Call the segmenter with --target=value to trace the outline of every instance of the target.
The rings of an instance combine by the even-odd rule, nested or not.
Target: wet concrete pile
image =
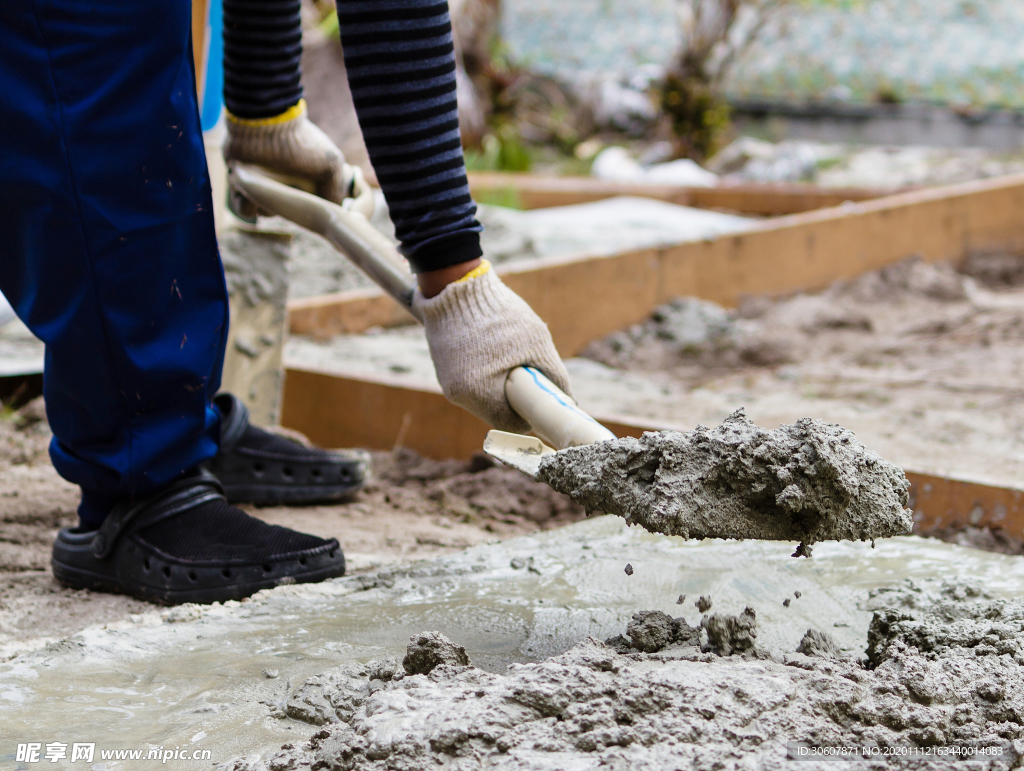
[[[389,769],[568,769],[617,768],[772,769],[786,766],[786,742],[814,745],[1003,747],[1007,753],[1024,748],[1024,601],[991,600],[975,587],[958,583],[906,583],[872,592],[868,604],[875,606],[865,658],[844,657],[828,633],[808,629],[795,652],[775,656],[753,645],[757,619],[749,607],[740,616],[705,615],[698,630],[655,610],[635,614],[625,636],[602,642],[589,637],[565,653],[540,663],[511,666],[506,675],[492,674],[469,665],[463,650],[436,632],[414,637],[403,668],[394,658],[347,665],[308,680],[276,708],[280,715],[324,726],[304,747],[289,746],[265,758],[239,759],[227,767],[233,771],[255,771],[304,767],[370,771]],[[971,767],[1010,768],[1009,755]]]
[[[739,616],[723,614],[703,615],[699,627],[692,627],[682,618],[673,618],[661,611],[640,611],[634,614],[626,629],[626,635],[608,639],[604,643],[615,648],[621,653],[629,653],[631,648],[647,653],[655,653],[673,645],[684,646],[698,645],[705,651],[712,651],[723,656],[754,650],[757,635],[756,612],[748,606]]]
[[[692,538],[726,538],[799,541],[798,555],[810,556],[810,545],[820,540],[867,540],[911,533],[912,517],[907,507],[909,485],[902,470],[870,451],[847,429],[809,418],[770,431],[754,425],[740,409],[714,429],[699,426],[692,432],[646,432],[640,439],[626,438],[563,450],[543,458],[537,478],[591,511],[615,514],[654,533]]]

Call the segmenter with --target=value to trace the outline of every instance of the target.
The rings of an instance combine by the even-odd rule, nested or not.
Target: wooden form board
[[[433,458],[467,458],[480,451],[488,426],[462,409],[450,404],[436,388],[414,388],[386,378],[369,379],[289,368],[286,375],[282,425],[305,433],[317,445],[329,447],[357,447],[385,450],[401,445]],[[1024,490],[948,478],[908,470],[915,521],[921,530],[968,525],[997,527],[1018,538],[1024,537]],[[611,416],[597,418],[617,436],[639,436],[645,431],[684,427],[641,423],[633,419]]]
[[[935,528],[955,528],[967,525],[998,528],[1019,539],[1024,537],[1024,489],[997,486],[971,481],[952,479],[929,474],[907,471],[906,475],[911,483],[911,506],[915,513],[915,522],[925,531]]]
[[[994,249],[1024,250],[1024,173],[981,181],[916,191],[768,220],[743,233],[657,248],[634,250],[608,256],[581,256],[540,259],[499,270],[507,284],[527,301],[547,323],[562,356],[576,355],[592,340],[644,320],[656,306],[678,296],[695,296],[733,307],[746,295],[774,295],[822,288],[838,279],[849,278],[917,254],[927,260],[960,261],[971,251]],[[360,332],[374,326],[396,326],[409,318],[377,290],[362,290],[289,303],[292,333],[321,336]]]
[[[289,368],[286,372],[281,425],[303,432],[315,445],[327,447],[359,447],[371,449],[390,449],[396,446],[410,447],[431,458],[467,458],[480,449],[489,426],[471,414],[447,401],[437,388],[412,388],[384,377],[371,379]]]
[[[196,86],[200,104],[202,103],[202,93],[205,81],[206,54],[208,50],[206,36],[208,29],[208,17],[209,11],[208,0],[192,0],[191,13],[192,48],[193,59],[196,78]]]
[[[340,334],[357,334],[373,327],[387,328],[415,323],[415,319],[390,297],[377,288],[355,290],[316,297],[297,299],[288,301],[289,327],[291,334],[311,336],[324,339]]]
[[[533,209],[585,203],[622,195],[646,197],[691,207],[724,210],[751,215],[774,216],[799,213],[841,204],[847,201],[864,201],[890,194],[891,190],[856,188],[825,188],[808,184],[741,184],[712,187],[688,187],[673,185],[655,185],[617,182],[589,177],[561,177],[495,172],[471,172],[468,176],[472,193],[477,200],[486,203],[514,204],[526,209]]]
[[[436,384],[412,385],[405,381],[383,375],[369,377],[289,367],[286,371],[281,425],[304,433],[316,445],[326,447],[360,447],[372,449],[389,449],[403,445],[431,458],[467,458],[480,450],[489,425],[447,401]],[[643,431],[673,428],[669,425],[644,426],[628,419],[605,416],[598,419],[618,436],[639,436]]]

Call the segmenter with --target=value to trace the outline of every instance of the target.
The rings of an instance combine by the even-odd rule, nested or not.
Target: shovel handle
[[[249,213],[242,218],[254,219],[255,211],[266,212],[283,217],[326,238],[422,324],[422,319],[412,304],[415,280],[394,244],[368,221],[365,188],[355,199],[346,199],[345,205],[339,205],[270,178],[259,170],[240,164],[231,164],[228,170],[229,208],[237,212],[246,207]],[[556,449],[582,445],[615,438],[613,434],[580,409],[573,400],[539,371],[531,367],[517,367],[509,373],[505,386],[506,397],[513,410],[530,424],[535,434]]]
[[[510,371],[505,382],[505,394],[512,409],[529,423],[534,433],[547,444],[557,449],[585,445],[616,438],[614,434],[577,406],[576,402],[553,383],[541,372],[533,367],[521,366]]]
[[[394,244],[370,223],[365,213],[368,207],[372,215],[372,192],[362,192],[355,198],[347,198],[343,206],[274,180],[253,167],[235,163],[228,167],[229,208],[236,213],[247,204],[251,214],[243,213],[241,218],[253,221],[256,211],[281,216],[327,239],[422,324],[411,304],[416,281]],[[370,196],[370,207],[366,206],[366,195]]]

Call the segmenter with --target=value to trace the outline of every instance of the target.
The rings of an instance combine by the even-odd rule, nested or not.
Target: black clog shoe
[[[326,450],[309,447],[249,424],[248,410],[242,402],[229,393],[220,393],[213,399],[222,416],[219,453],[204,465],[223,485],[227,500],[232,503],[246,502],[261,506],[324,503],[341,500],[359,490],[365,482],[370,463],[369,454],[356,450]]]
[[[228,504],[220,482],[205,470],[198,469],[145,498],[119,501],[98,530],[61,529],[54,544],[51,564],[56,579],[72,588],[123,593],[162,604],[203,603],[242,599],[259,590],[283,584],[316,582],[345,574],[345,560],[337,539],[327,540],[263,522]]]

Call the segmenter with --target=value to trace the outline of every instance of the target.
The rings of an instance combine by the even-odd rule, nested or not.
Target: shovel
[[[373,192],[357,168],[352,196],[339,205],[292,186],[294,180],[277,177],[261,168],[235,163],[228,168],[228,208],[243,221],[254,223],[258,215],[278,215],[326,238],[414,317],[423,323],[412,304],[415,279],[394,244],[368,221],[374,210]],[[615,439],[615,435],[578,407],[576,402],[535,368],[523,366],[509,371],[505,384],[505,394],[512,409],[529,424],[536,437],[493,430],[488,432],[483,448],[487,454],[535,478],[542,457],[561,449]]]
[[[721,486],[722,473],[735,478],[737,471],[722,458],[742,452],[733,440],[736,430],[763,431],[737,413],[715,430],[697,427],[703,441],[719,441],[721,452],[709,453],[695,446],[691,435],[649,434],[629,447],[592,446],[616,437],[579,408],[573,400],[533,367],[518,367],[507,373],[505,394],[512,409],[529,423],[536,438],[493,430],[488,433],[482,449],[492,457],[552,486],[592,510],[614,513],[653,532],[692,538],[746,538],[801,541],[794,555],[810,556],[810,544],[822,540],[864,540],[910,533],[912,526],[903,471],[866,450],[851,434],[829,444],[829,436],[841,427],[799,423],[776,431],[817,432],[821,452],[832,452],[840,465],[818,465],[808,437],[783,439],[789,458],[779,457],[766,465],[752,456],[748,465],[762,469],[759,476]],[[373,210],[372,191],[357,174],[353,196],[340,206],[275,180],[255,168],[236,165],[229,169],[229,209],[252,223],[260,213],[277,214],[325,237],[416,318],[412,303],[415,280],[392,243],[368,222]],[[582,476],[578,466],[562,480],[556,464],[547,463],[543,476],[539,473],[542,459],[562,449],[591,446],[562,456],[570,468],[584,453]],[[676,464],[685,461],[704,463],[696,473],[660,473],[665,458]],[[780,483],[782,503],[761,500],[765,485]],[[660,470],[649,479],[633,472],[653,465]],[[762,436],[749,447],[771,451]],[[661,442],[672,445],[665,454],[658,448]],[[811,507],[790,504],[811,500]],[[836,452],[840,444],[849,450]]]

